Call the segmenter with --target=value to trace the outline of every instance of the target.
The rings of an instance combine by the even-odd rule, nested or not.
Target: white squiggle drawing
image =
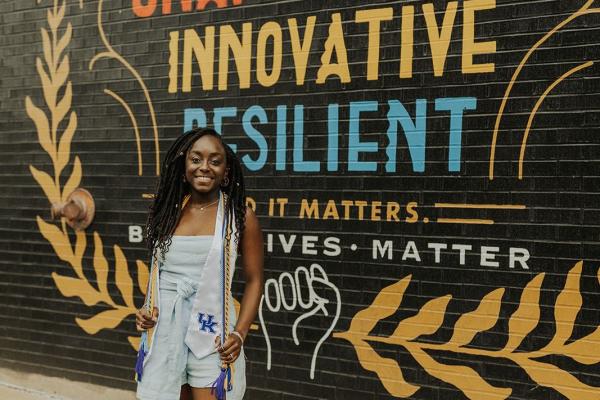
[[[267,370],[271,370],[271,345],[263,314],[263,304],[272,312],[279,312],[282,306],[286,311],[292,311],[298,307],[307,311],[295,320],[292,327],[292,335],[295,345],[301,344],[297,337],[297,330],[299,323],[303,320],[320,312],[325,316],[330,316],[325,306],[330,300],[320,297],[313,288],[313,283],[318,283],[328,287],[334,291],[336,298],[336,310],[335,315],[329,328],[316,344],[311,360],[310,379],[314,379],[314,372],[316,365],[316,358],[319,350],[324,341],[328,338],[335,327],[339,318],[341,309],[341,297],[338,288],[329,280],[325,271],[319,264],[311,264],[310,270],[302,266],[298,267],[294,273],[285,272],[280,275],[278,280],[271,278],[265,282],[264,294],[261,299],[259,310],[259,319],[267,347]],[[286,278],[293,289],[291,299],[285,297],[283,284]],[[301,273],[305,279],[308,290],[308,296],[305,302],[302,296],[301,289]],[[272,304],[272,295],[274,296],[275,304]]]

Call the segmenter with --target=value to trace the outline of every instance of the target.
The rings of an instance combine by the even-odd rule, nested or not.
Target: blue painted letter
[[[359,153],[364,152],[378,152],[378,142],[361,142],[359,137],[360,131],[360,113],[368,111],[377,111],[378,107],[378,101],[365,101],[363,102],[350,102],[350,109],[349,140],[348,149],[348,171],[377,171],[377,163],[374,161],[359,161],[358,158]]]
[[[426,99],[417,99],[415,109],[415,122],[413,122],[405,108],[399,100],[388,100],[389,108],[387,115],[389,125],[387,133],[389,142],[386,151],[388,158],[386,165],[386,172],[396,172],[396,156],[398,136],[397,128],[398,122],[400,123],[407,141],[414,172],[425,172],[426,127]]]
[[[463,111],[467,109],[471,110],[476,108],[477,99],[473,97],[462,97],[458,98],[440,98],[436,99],[435,106],[436,111],[445,110],[450,112],[450,124],[449,145],[448,166],[448,170],[452,172],[456,172],[460,171],[461,165],[462,126]]]
[[[267,159],[268,146],[264,137],[252,124],[252,118],[257,117],[260,124],[264,124],[268,122],[267,116],[263,108],[257,105],[253,105],[244,112],[242,119],[242,123],[244,130],[249,138],[253,140],[258,145],[259,153],[258,157],[255,161],[247,154],[242,157],[243,162],[250,171],[258,171],[264,166]]]

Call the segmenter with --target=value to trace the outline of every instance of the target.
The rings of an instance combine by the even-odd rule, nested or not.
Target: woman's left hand
[[[219,344],[220,340],[217,336],[217,349],[220,355],[221,360],[226,363],[230,364],[236,361],[240,354],[242,345],[242,341],[237,335],[233,334],[229,334],[224,343],[222,347]]]

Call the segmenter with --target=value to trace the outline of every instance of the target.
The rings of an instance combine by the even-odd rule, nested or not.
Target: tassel
[[[227,367],[221,367],[221,371],[217,379],[212,383],[211,388],[211,395],[216,393],[217,400],[226,400],[226,391],[232,391],[231,378],[231,369],[228,365]],[[225,391],[225,382],[227,382],[227,388]]]
[[[144,360],[147,353],[145,350],[146,346],[146,337],[143,333],[142,336],[137,356],[135,368],[135,378],[137,382],[142,382],[142,377],[144,365]]]
[[[142,381],[143,367],[144,359],[146,354],[143,348],[143,346],[140,346],[138,353],[135,367],[136,377],[136,381],[140,382]]]

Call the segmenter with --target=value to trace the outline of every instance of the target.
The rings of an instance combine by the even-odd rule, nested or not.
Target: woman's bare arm
[[[245,287],[240,309],[240,312],[235,329],[238,332],[245,338],[248,332],[249,328],[256,316],[263,290],[263,264],[264,260],[263,239],[262,232],[259,225],[258,219],[252,209],[248,206],[246,216],[245,227],[241,245],[243,270],[245,278]]]
[[[244,340],[248,332],[249,328],[256,316],[263,291],[263,263],[264,261],[262,232],[259,225],[258,219],[252,210],[248,206],[246,214],[245,226],[241,244],[242,262],[245,281],[245,288],[235,329]],[[235,334],[230,334],[226,340],[223,346],[218,348],[222,360],[229,362],[233,362],[239,355],[241,350],[242,342]]]

